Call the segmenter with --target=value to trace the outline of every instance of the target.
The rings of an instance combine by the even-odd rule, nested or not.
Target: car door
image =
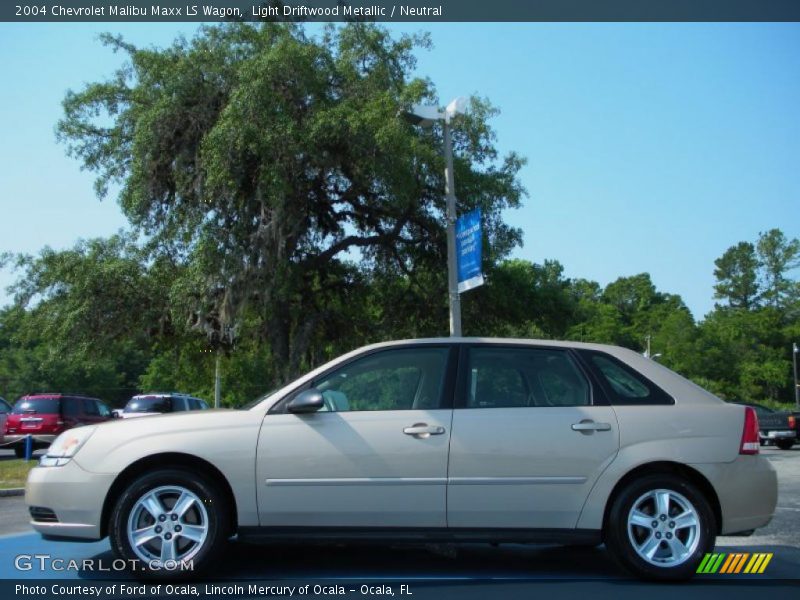
[[[465,347],[452,425],[448,488],[448,523],[450,527],[471,527],[571,529],[575,527],[584,502],[598,477],[615,457],[619,446],[617,421],[612,407],[602,404],[576,357],[568,349],[525,346],[502,346],[482,345]]]
[[[287,398],[264,418],[257,448],[257,497],[261,526],[412,527],[446,527],[447,460],[452,413],[451,403],[454,380],[456,351],[447,346],[418,345],[413,347],[388,348],[357,357],[315,379],[311,385],[322,393],[326,405],[319,411],[308,414],[293,414],[286,411]]]

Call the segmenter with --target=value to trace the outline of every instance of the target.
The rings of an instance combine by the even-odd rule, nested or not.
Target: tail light
[[[788,418],[788,424],[790,429],[795,429],[796,427],[796,419],[794,415],[789,415]]]
[[[758,454],[760,449],[759,436],[759,426],[757,416],[753,407],[745,407],[745,411],[744,426],[741,441],[739,454],[746,455],[753,455]]]

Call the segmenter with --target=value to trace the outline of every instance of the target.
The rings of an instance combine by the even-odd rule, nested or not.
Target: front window
[[[314,386],[321,391],[325,402],[322,412],[409,410],[435,409],[440,407],[448,349],[437,347],[389,350],[379,352],[357,360],[314,382]]]

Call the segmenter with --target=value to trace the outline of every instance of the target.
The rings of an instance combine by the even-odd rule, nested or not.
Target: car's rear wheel
[[[672,580],[688,579],[694,574],[705,553],[713,550],[716,528],[715,518],[707,500],[696,487],[684,479],[668,474],[658,474],[647,476],[628,484],[613,500],[605,528],[605,541],[615,559],[626,569],[637,576],[649,579]]]
[[[796,440],[790,439],[782,439],[776,441],[777,447],[782,450],[790,450],[793,446]]]
[[[207,569],[218,555],[225,543],[230,530],[224,498],[215,485],[203,477],[176,469],[163,469],[141,476],[130,483],[119,497],[112,512],[109,533],[112,548],[116,554],[134,566],[134,573],[140,576],[173,578],[195,574]]]

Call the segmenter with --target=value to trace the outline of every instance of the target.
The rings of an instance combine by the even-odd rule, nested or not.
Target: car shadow
[[[350,544],[324,543],[282,544],[252,544],[232,541],[213,570],[204,577],[188,577],[189,580],[206,581],[348,580],[357,580],[435,582],[482,581],[505,582],[551,580],[627,582],[638,582],[617,566],[604,547],[504,544],[497,546],[486,544],[420,544],[392,545],[368,543]],[[695,576],[693,584],[724,584],[746,579],[751,583],[796,580],[800,575],[796,548],[788,546],[764,546],[756,548],[725,547],[717,550],[728,552],[770,552],[774,554],[766,573],[759,575],[737,575],[707,574]],[[130,572],[81,570],[78,577],[89,580],[123,580],[136,579]],[[92,557],[101,564],[111,565],[115,559],[110,550]]]
[[[601,579],[625,577],[602,547],[573,547],[546,545],[503,544],[495,547],[487,544],[418,544],[392,545],[368,543],[348,544],[324,543],[282,544],[252,544],[233,541],[225,551],[221,560],[207,576],[197,580],[221,580],[348,579],[403,580],[453,579],[556,579],[560,578]],[[78,575],[85,580],[133,579],[131,574],[111,571],[81,570]],[[100,564],[112,565],[114,555],[108,551],[92,557]]]

